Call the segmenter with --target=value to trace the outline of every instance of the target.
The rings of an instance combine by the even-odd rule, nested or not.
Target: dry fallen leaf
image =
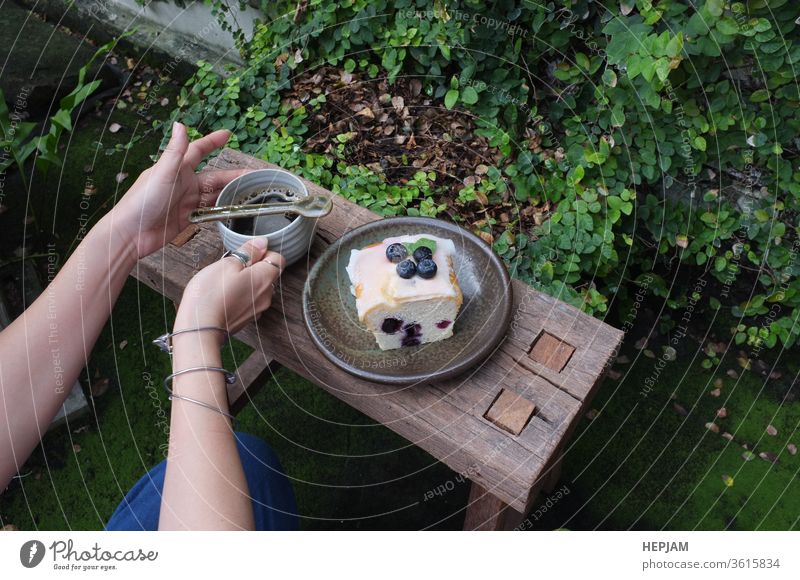
[[[679,415],[683,416],[687,416],[688,415],[688,411],[681,405],[676,402],[672,404],[674,409]]]
[[[126,347],[128,343],[127,339],[122,341],[119,344],[119,349],[122,350]]]
[[[117,133],[122,127],[120,124],[116,123],[112,123],[109,127],[109,132],[113,133]]]
[[[705,428],[714,433],[719,433],[719,426],[713,422],[709,422],[705,424]]]
[[[404,107],[404,100],[402,96],[395,96],[391,98],[391,102],[396,112],[398,112],[398,113],[402,111]]]
[[[160,104],[163,107],[167,106],[169,103],[169,98],[165,97],[161,99]]]
[[[792,455],[796,455],[797,453],[797,445],[791,443],[787,445],[787,451]]]
[[[717,412],[717,416],[720,418],[724,418],[727,417],[727,411],[725,407],[721,407]]]
[[[777,464],[778,463],[778,459],[777,455],[771,452],[762,452],[758,454],[760,458],[773,464]]]
[[[728,432],[725,432],[721,434],[722,435],[720,436],[729,441],[733,441],[734,438],[732,434]]]
[[[723,382],[721,378],[718,378],[714,380],[714,386],[719,389],[723,387]]]
[[[772,424],[768,425],[766,429],[766,433],[772,436],[776,436],[778,433],[777,429],[772,425],[770,425]]]
[[[72,448],[73,448],[74,453],[78,454],[81,450],[81,446],[78,444],[73,444]]]
[[[727,376],[733,379],[738,379],[739,376],[737,372],[733,369],[728,369],[730,370],[726,371]]]
[[[711,390],[709,394],[714,397],[719,397],[721,394],[721,392],[719,388],[715,388],[717,389]]]
[[[115,178],[117,183],[121,183],[128,177],[128,173],[121,172],[117,174]]]

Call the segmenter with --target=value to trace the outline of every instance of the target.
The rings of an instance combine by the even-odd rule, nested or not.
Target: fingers
[[[242,270],[262,260],[267,252],[267,239],[264,237],[257,237],[248,241],[236,250],[237,253],[245,255],[249,257],[246,266],[237,255],[230,256],[222,261],[236,265],[237,270]]]
[[[193,169],[208,155],[215,150],[225,145],[230,137],[231,133],[227,130],[218,130],[192,142],[188,147],[185,158]]]
[[[158,167],[167,172],[167,175],[176,175],[179,170],[189,146],[189,141],[185,126],[178,122],[174,122],[172,128],[172,134],[166,148],[157,162]]]
[[[261,261],[255,263],[246,270],[245,274],[249,276],[254,294],[259,291],[268,293],[270,297],[273,289],[273,284],[278,280],[285,265],[285,261],[283,257],[276,252],[268,252]]]
[[[219,193],[231,180],[253,170],[249,169],[235,169],[231,170],[201,171],[198,175],[200,194],[200,200],[199,205],[202,207],[207,207],[214,204]]]

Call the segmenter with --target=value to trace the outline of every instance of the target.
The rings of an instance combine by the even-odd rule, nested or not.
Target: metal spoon
[[[307,196],[285,201],[276,201],[258,204],[244,204],[197,209],[191,212],[188,218],[190,223],[204,223],[204,222],[225,220],[233,218],[254,217],[265,215],[274,215],[288,213],[298,214],[304,217],[313,218],[319,218],[328,214],[332,209],[332,203],[331,198],[325,195],[320,194]]]

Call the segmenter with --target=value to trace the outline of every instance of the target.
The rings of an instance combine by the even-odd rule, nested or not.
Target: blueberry
[[[426,259],[431,259],[433,255],[431,249],[425,246],[421,246],[414,250],[413,254],[413,258],[419,263]]]
[[[402,346],[415,346],[420,344],[421,342],[420,338],[416,337],[404,337],[401,342]]]
[[[406,337],[412,337],[421,335],[421,325],[416,323],[411,323],[404,326],[403,329],[406,333]]]
[[[385,333],[389,334],[393,334],[401,328],[403,321],[399,319],[390,317],[383,320],[381,327],[381,330]]]
[[[396,270],[398,274],[401,278],[408,279],[413,277],[417,271],[417,267],[415,263],[411,260],[405,260],[397,264]]]
[[[428,279],[432,278],[436,275],[437,271],[437,266],[435,262],[430,258],[426,258],[419,262],[416,269],[417,273],[420,277],[424,279]]]
[[[399,243],[393,243],[388,246],[386,250],[386,256],[390,262],[399,263],[407,257],[408,253],[407,249],[403,244]]]

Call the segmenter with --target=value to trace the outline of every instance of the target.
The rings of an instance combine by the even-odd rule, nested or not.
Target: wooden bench
[[[588,405],[623,336],[622,332],[518,281],[513,281],[513,317],[508,333],[494,354],[483,364],[458,378],[394,390],[356,378],[334,366],[315,348],[302,319],[302,291],[309,267],[324,248],[349,230],[381,217],[307,181],[308,190],[334,196],[333,212],[319,221],[309,258],[288,268],[281,278],[272,306],[261,318],[238,333],[236,337],[256,349],[239,369],[240,380],[229,393],[233,410],[239,410],[278,364],[289,368],[375,420],[387,426],[472,481],[464,529],[508,529],[519,524],[541,490],[551,491],[559,477],[561,456],[567,440]],[[163,249],[140,261],[133,275],[177,303],[189,279],[200,269],[220,258],[223,250],[215,225],[192,226]],[[272,165],[227,148],[209,163],[209,168],[264,168]],[[271,330],[259,334],[259,325]]]

